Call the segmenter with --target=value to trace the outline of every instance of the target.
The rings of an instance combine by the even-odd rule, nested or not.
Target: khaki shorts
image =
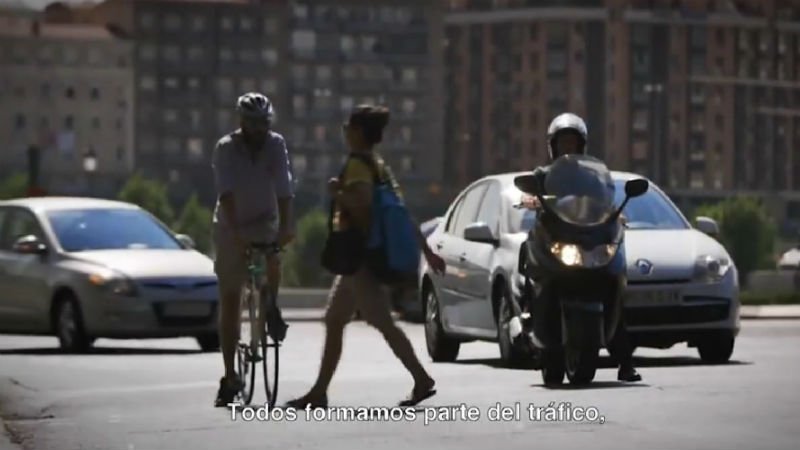
[[[232,236],[229,231],[219,226],[215,225],[213,231],[213,238],[215,250],[214,270],[218,279],[219,289],[221,293],[240,293],[247,280],[248,276],[246,255],[243,250],[238,250],[234,247]],[[266,234],[263,242],[274,242],[277,238],[277,233],[273,230],[269,230]]]
[[[363,268],[353,275],[337,276],[334,280],[329,296],[327,309],[325,318],[326,324],[345,325],[350,321],[356,310],[360,311],[363,318],[367,323],[379,329],[394,323],[391,314],[391,302],[388,288],[377,280],[371,272]]]

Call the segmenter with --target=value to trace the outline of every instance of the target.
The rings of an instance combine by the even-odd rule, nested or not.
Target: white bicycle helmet
[[[274,117],[274,110],[271,101],[264,95],[259,93],[251,92],[252,93],[247,93],[239,97],[237,103],[237,111],[242,117],[265,120],[271,122]]]

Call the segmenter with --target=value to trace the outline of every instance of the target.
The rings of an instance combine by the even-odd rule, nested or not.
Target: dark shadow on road
[[[594,381],[589,384],[583,385],[572,385],[567,382],[561,385],[547,386],[543,384],[532,384],[531,387],[543,388],[549,390],[583,390],[604,389],[650,387],[650,385],[641,382],[635,383],[629,383],[617,381]]]
[[[750,365],[754,363],[745,361],[732,360],[725,364],[716,364],[703,362],[699,357],[682,356],[660,357],[654,357],[634,356],[634,366],[643,368],[654,367],[712,366],[717,365]],[[503,365],[502,361],[498,358],[478,358],[474,359],[460,359],[453,362],[453,364],[466,365],[482,365],[497,369],[529,371],[533,369],[533,363],[527,364],[523,366],[510,368]],[[609,369],[616,368],[617,364],[608,356],[601,356],[598,360],[598,368],[603,369]]]
[[[466,365],[483,365],[494,368],[498,369],[515,370],[524,370],[526,371],[534,369],[532,363],[519,367],[508,367],[504,366],[502,361],[498,358],[479,358],[477,359],[459,359],[453,362],[453,364]]]
[[[202,350],[154,348],[136,348],[114,347],[103,347],[93,348],[84,353],[67,353],[62,351],[56,347],[50,348],[28,348],[0,349],[0,355],[73,355],[77,356],[108,355],[171,355],[194,354],[202,353]]]

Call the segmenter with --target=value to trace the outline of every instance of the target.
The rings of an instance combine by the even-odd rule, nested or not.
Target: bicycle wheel
[[[273,340],[267,332],[266,321],[261,343],[261,351],[263,356],[262,363],[265,389],[267,401],[270,408],[274,407],[277,401],[279,366],[279,355],[280,343]],[[267,312],[267,301],[272,299],[267,294],[261,296],[264,300],[262,303],[262,310]]]
[[[252,344],[254,336],[252,332],[257,329],[254,325],[257,323],[257,303],[254,298],[250,289],[246,289],[244,296],[244,303],[247,313],[247,319],[244,323],[240,323],[240,336],[239,343],[237,347],[237,371],[242,383],[240,394],[240,399],[243,404],[248,405],[251,403],[254,394],[256,366],[258,359],[254,351],[255,349]]]

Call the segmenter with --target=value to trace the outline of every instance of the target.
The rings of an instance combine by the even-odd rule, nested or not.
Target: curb
[[[800,305],[742,305],[740,311],[740,317],[743,319],[768,319],[777,320],[800,319]]]

